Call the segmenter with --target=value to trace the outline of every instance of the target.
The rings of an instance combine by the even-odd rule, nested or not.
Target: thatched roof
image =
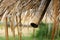
[[[17,14],[18,10],[19,10],[19,13],[22,10],[22,12],[26,11],[26,10],[35,9],[35,11],[37,11],[41,3],[41,0],[2,0],[0,1],[0,18],[2,18],[4,14],[6,15],[14,13],[13,14]],[[50,4],[49,5],[48,9],[47,9],[46,13],[51,13],[51,10],[52,10],[52,3],[53,1],[51,0]],[[44,1],[44,0],[43,1]],[[6,14],[5,14],[6,13]]]
[[[0,3],[0,18],[4,15],[6,11],[10,12],[7,14],[10,14],[13,9],[14,14],[15,12],[16,14],[16,10],[17,8],[20,9],[22,8],[20,7],[25,8],[23,10],[34,8],[38,7],[40,3],[40,0],[1,0]],[[26,5],[27,5],[27,6],[26,7]]]
[[[0,3],[0,17],[2,17],[6,12],[7,11],[9,12],[6,14],[10,14],[12,13],[10,12],[15,13],[17,12],[17,8],[18,9],[24,8],[21,10],[26,10],[24,11],[31,9],[37,9],[40,5],[40,1],[42,0],[1,0]]]

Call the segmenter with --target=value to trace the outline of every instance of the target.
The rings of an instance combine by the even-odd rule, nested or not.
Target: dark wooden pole
[[[8,22],[7,17],[5,17],[5,32],[6,40],[8,40],[8,27],[7,22],[7,20]]]
[[[22,28],[21,24],[22,26],[21,21],[21,19],[22,9],[21,12],[19,16],[20,21],[18,22],[20,22],[19,27],[20,25],[20,34],[19,32],[20,36],[20,40],[22,40]]]

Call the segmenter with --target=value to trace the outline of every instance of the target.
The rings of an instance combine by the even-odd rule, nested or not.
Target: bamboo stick
[[[18,16],[16,16],[16,21],[17,25],[18,37],[19,39],[17,40],[20,40],[19,30],[19,26],[18,22],[19,24],[18,19],[19,21]]]
[[[58,20],[57,21],[58,12],[58,0],[53,0],[53,4],[54,14],[54,20],[55,18],[54,23],[52,30],[52,36],[51,40],[54,40],[56,29],[57,31],[58,25],[57,27],[58,22],[57,24]]]
[[[10,22],[10,24],[11,30],[13,34],[13,40],[15,40],[15,31],[13,23],[13,19],[11,17]]]
[[[33,28],[33,40],[37,40],[35,38],[35,28]]]
[[[34,18],[32,21],[31,26],[35,28],[39,26],[38,25],[43,18],[48,7],[51,0],[41,0],[41,4],[40,5]]]

